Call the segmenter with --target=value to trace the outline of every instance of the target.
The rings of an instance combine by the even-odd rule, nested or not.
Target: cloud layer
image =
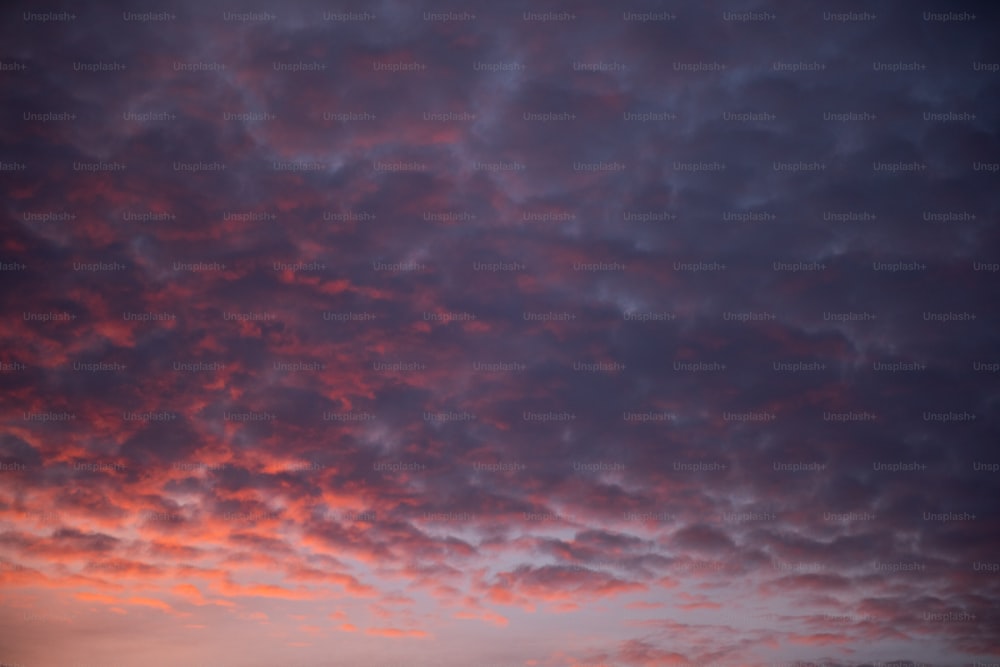
[[[7,8],[0,34],[3,187],[0,487],[0,663],[23,665],[397,665],[578,667],[812,664],[960,665],[1000,660],[997,496],[1000,155],[996,11],[972,6],[938,12],[896,1],[861,8],[665,3],[359,4],[351,7],[302,2],[238,8],[183,2],[161,8]]]

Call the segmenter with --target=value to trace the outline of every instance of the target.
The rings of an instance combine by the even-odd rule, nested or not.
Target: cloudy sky
[[[0,225],[0,665],[22,667],[566,667],[1000,664],[1000,312],[1000,50],[995,41],[999,11],[988,3],[510,2],[231,3],[208,0],[93,7],[23,2],[4,9],[0,30]]]

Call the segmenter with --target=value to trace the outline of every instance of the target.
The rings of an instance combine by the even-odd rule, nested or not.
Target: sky
[[[991,3],[701,2],[254,2],[8,3],[0,21],[0,659],[2,667],[852,667],[1000,665],[1000,238],[1000,53]]]

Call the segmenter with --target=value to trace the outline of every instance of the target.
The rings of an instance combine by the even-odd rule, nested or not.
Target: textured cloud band
[[[1000,663],[1000,524],[997,517],[1000,428],[1000,61],[996,9],[967,2],[946,8],[909,3],[531,2],[199,3],[184,0],[151,5],[5,7],[0,35],[2,231],[0,238],[0,665],[274,667],[704,667],[985,665]]]

